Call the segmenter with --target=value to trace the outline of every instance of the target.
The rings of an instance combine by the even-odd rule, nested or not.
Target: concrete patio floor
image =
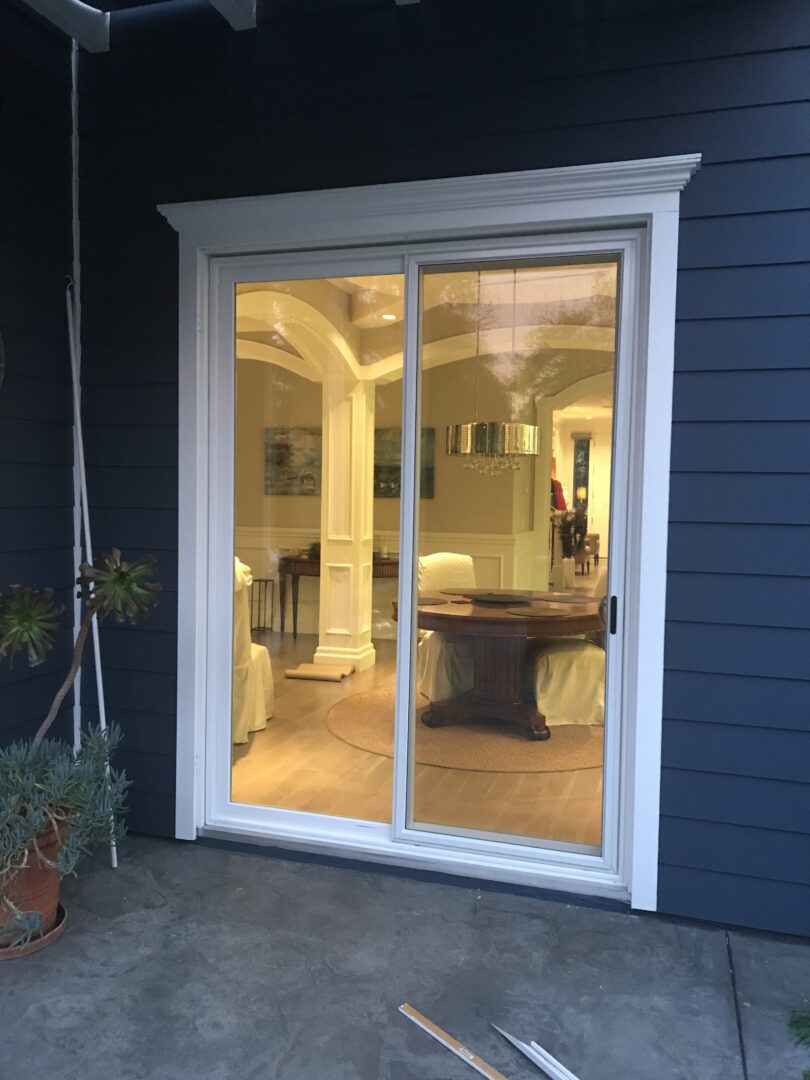
[[[793,1047],[785,1025],[788,1013],[810,992],[810,947],[798,942],[397,876],[194,845],[135,838],[125,841],[120,869],[113,873],[100,861],[86,865],[81,880],[64,883],[70,926],[60,942],[29,959],[0,964],[0,1007],[3,1019],[0,1074],[4,1080],[460,1080],[476,1073],[399,1015],[396,1008],[406,1000],[481,1054],[512,1080],[536,1080],[542,1075],[487,1026],[492,1020],[521,1038],[538,1040],[584,1080],[799,1080],[810,1055]]]

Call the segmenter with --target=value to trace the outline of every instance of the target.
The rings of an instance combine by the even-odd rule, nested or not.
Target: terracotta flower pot
[[[40,930],[27,946],[13,948],[16,956],[40,947],[43,940],[55,928],[59,911],[59,899],[61,875],[59,870],[46,865],[33,849],[29,849],[28,866],[16,876],[5,890],[5,894],[20,911],[39,911],[41,918]],[[56,862],[64,837],[65,828],[49,825],[37,835],[36,844],[43,857],[51,862]],[[13,932],[0,935],[0,956],[17,934]],[[2,917],[8,909],[3,908]]]

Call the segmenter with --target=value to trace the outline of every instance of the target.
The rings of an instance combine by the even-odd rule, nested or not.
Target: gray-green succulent
[[[84,733],[79,751],[75,756],[72,747],[63,741],[46,739],[35,746],[32,740],[14,742],[0,751],[0,937],[13,933],[12,944],[23,944],[40,929],[40,912],[19,910],[12,900],[8,888],[21,871],[35,858],[58,869],[62,875],[74,873],[80,857],[95,843],[119,838],[124,833],[121,818],[128,781],[125,774],[107,766],[120,738],[120,733],[114,725],[103,732],[96,729]],[[64,837],[56,862],[52,864],[36,846],[36,837],[50,826],[58,829]]]
[[[61,874],[73,873],[80,857],[94,842],[114,840],[122,831],[121,815],[129,780],[109,764],[121,734],[114,725],[105,731],[94,729],[84,733],[77,754],[66,742],[45,738],[80,670],[84,648],[93,620],[101,621],[111,615],[118,621],[135,623],[146,617],[157,602],[160,585],[150,580],[157,566],[151,556],[128,563],[117,548],[81,566],[77,582],[84,607],[67,674],[34,737],[0,749],[0,938],[13,934],[15,944],[26,943],[39,928],[39,913],[19,910],[11,898],[9,886],[34,858],[58,869]],[[56,639],[62,609],[55,605],[53,590],[14,585],[0,600],[0,658],[24,652],[31,667],[44,662]],[[36,837],[47,828],[57,828],[62,838],[57,863],[50,863],[38,847]]]

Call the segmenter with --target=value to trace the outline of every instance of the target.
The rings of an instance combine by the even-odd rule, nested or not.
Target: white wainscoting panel
[[[424,532],[419,535],[419,550],[423,554],[448,551],[473,556],[477,585],[483,588],[516,587],[541,587],[531,583],[533,532],[528,531],[515,534]],[[236,530],[236,555],[250,567],[255,577],[278,578],[278,556],[287,552],[304,551],[321,537],[318,529],[306,530],[282,527],[238,526]],[[372,637],[391,640],[397,636],[392,616],[392,603],[397,597],[397,579],[375,579],[372,590]],[[300,581],[298,633],[318,635],[319,582],[317,578],[302,577]],[[393,554],[399,548],[399,533],[392,530],[376,533],[376,544],[385,543]],[[288,633],[292,630],[291,591],[288,587],[286,622]],[[276,589],[276,608],[273,624],[278,629],[278,589]]]

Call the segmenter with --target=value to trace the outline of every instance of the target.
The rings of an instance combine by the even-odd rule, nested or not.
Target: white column
[[[333,362],[323,384],[323,457],[321,515],[321,560],[319,616],[319,642],[314,658],[315,663],[352,663],[359,671],[375,664],[375,651],[371,639],[373,545],[373,473],[375,392],[373,382],[358,382],[343,365]]]

